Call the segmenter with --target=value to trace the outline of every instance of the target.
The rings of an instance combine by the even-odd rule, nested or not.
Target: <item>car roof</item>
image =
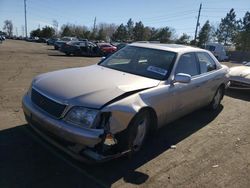
[[[183,45],[175,44],[171,44],[155,43],[138,43],[134,42],[136,43],[129,44],[129,46],[142,47],[146,48],[157,49],[161,50],[170,51],[178,53],[195,52],[199,51],[203,52],[207,52],[207,50],[202,49],[195,47]]]

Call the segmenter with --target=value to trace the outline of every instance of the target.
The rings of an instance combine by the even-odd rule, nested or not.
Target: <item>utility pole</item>
[[[27,22],[26,9],[26,0],[24,0],[24,6],[25,20],[25,35],[27,39]]]
[[[96,16],[94,20],[93,32],[95,32],[96,28]]]
[[[18,32],[17,27],[15,27],[16,31],[16,35],[18,38]]]
[[[197,21],[196,25],[195,34],[195,38],[194,39],[196,45],[197,34],[198,30],[198,26],[201,24],[199,23],[201,8],[202,8],[202,4],[201,2],[199,9]]]
[[[24,33],[24,26],[22,24],[22,36],[24,37],[25,36]]]

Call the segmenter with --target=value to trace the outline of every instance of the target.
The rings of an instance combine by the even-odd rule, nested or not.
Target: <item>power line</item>
[[[175,18],[171,18],[167,19],[167,18],[163,20],[159,21],[160,20],[156,21],[144,21],[144,23],[148,24],[157,23],[170,22],[174,21],[183,20],[191,19],[192,18],[193,19],[194,18],[193,14],[192,16],[188,16],[183,18],[184,17]]]
[[[159,16],[149,17],[145,17],[142,19],[151,20],[154,19],[152,20],[159,19],[169,17],[173,17],[186,15],[191,14],[197,11],[193,10],[189,10],[187,11],[176,12],[174,13],[166,14]]]

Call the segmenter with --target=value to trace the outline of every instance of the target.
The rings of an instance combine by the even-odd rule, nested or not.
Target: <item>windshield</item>
[[[100,63],[99,65],[117,70],[130,73],[159,80],[163,80],[167,78],[171,71],[176,55],[176,53],[167,51],[138,47],[130,46],[126,46]]]

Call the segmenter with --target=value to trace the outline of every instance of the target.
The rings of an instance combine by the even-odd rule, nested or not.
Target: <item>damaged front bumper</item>
[[[23,98],[22,105],[26,120],[34,131],[40,135],[44,139],[61,150],[65,152],[75,159],[80,161],[87,162],[101,162],[116,158],[121,156],[130,151],[127,151],[114,153],[104,154],[96,149],[96,146],[104,145],[105,141],[106,134],[103,129],[85,129],[72,126],[61,120],[53,118],[46,114],[46,113],[35,106],[28,95],[25,95]],[[106,150],[113,147],[111,146],[105,146]]]
[[[230,80],[230,83],[229,88],[231,89],[246,90],[250,90],[250,83],[244,82],[245,81],[235,80]]]

